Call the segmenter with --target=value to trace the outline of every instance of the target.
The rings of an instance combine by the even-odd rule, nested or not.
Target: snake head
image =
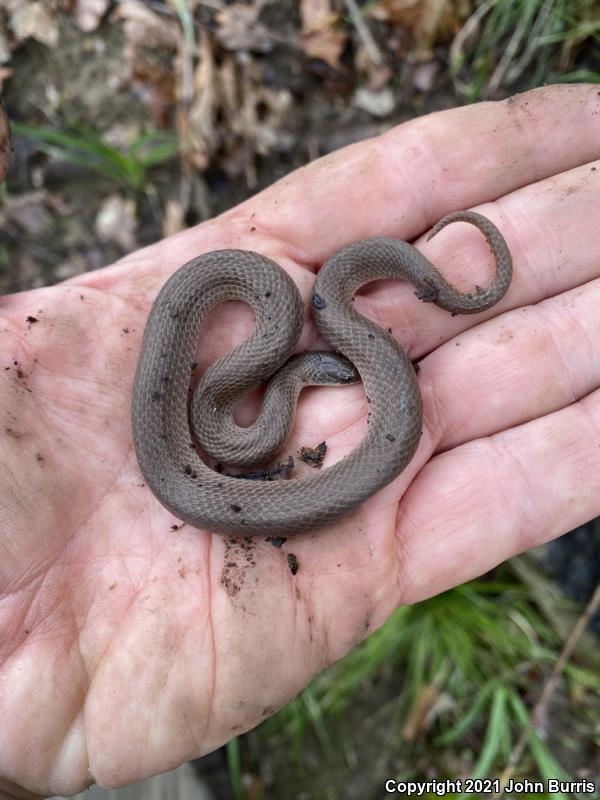
[[[344,356],[338,353],[327,351],[314,351],[310,354],[314,359],[315,381],[318,385],[341,384],[351,384],[360,382],[361,378],[354,365]]]

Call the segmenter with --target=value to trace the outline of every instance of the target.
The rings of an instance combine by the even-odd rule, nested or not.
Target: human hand
[[[510,556],[555,537],[600,513],[600,362],[595,345],[599,335],[600,235],[598,224],[600,97],[596,86],[552,86],[496,103],[480,104],[420,118],[308,165],[223,216],[138,252],[114,266],[50,287],[3,298],[0,352],[3,399],[0,564],[0,792],[17,797],[75,793],[92,782],[116,787],[174,767],[255,725],[301,690],[315,674],[380,625],[399,604],[415,602],[483,573]],[[281,551],[260,539],[237,542],[182,526],[158,503],[143,484],[132,448],[130,417],[131,387],[145,320],[158,289],[179,265],[202,252],[229,247],[260,251],[289,271],[307,302],[317,267],[344,244],[369,236],[417,237],[448,211],[474,207],[498,225],[513,253],[514,279],[504,301],[481,316],[457,318],[415,299],[412,287],[398,283],[375,284],[356,299],[356,307],[393,333],[413,360],[420,359],[419,380],[424,403],[424,432],[417,454],[404,473],[355,512],[330,528],[288,541]],[[360,386],[309,390],[302,396],[288,453],[325,439],[329,446],[325,467],[353,449],[365,430],[366,400]],[[479,232],[457,223],[420,248],[459,289],[487,284],[493,260]],[[210,317],[198,357],[202,368],[247,335],[253,320],[245,307],[227,305]],[[299,349],[321,345],[310,322],[306,325]],[[292,577],[285,556],[293,551],[300,570]]]

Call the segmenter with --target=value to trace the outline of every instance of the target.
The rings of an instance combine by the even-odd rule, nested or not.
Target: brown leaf
[[[10,25],[17,39],[21,41],[28,38],[32,38],[49,47],[54,47],[58,42],[58,28],[56,20],[44,3],[40,2],[16,4],[10,15]]]
[[[436,714],[436,709],[448,705],[448,699],[444,697],[436,686],[429,684],[422,687],[410,711],[409,716],[404,727],[402,734],[405,741],[414,741],[418,735],[427,730]]]
[[[302,29],[300,39],[300,43],[304,51],[309,57],[322,59],[335,69],[339,67],[339,61],[347,40],[347,35],[344,31],[338,30],[334,27],[340,22],[340,15],[332,10],[330,0],[302,0],[301,9]]]
[[[123,20],[126,39],[129,47],[136,51],[143,47],[176,49],[179,38],[179,27],[176,22],[157,14],[139,0],[121,0],[114,13],[114,17]]]
[[[250,186],[254,181],[254,153],[267,154],[277,147],[285,146],[286,138],[281,129],[291,102],[291,93],[286,89],[274,90],[265,85],[261,61],[247,58],[241,60],[226,53],[222,54],[219,65],[215,63],[210,39],[206,31],[202,29],[198,46],[199,60],[194,72],[191,103],[180,107],[179,123],[185,158],[195,169],[204,170],[218,151],[220,165],[230,177],[245,174]]]
[[[261,4],[249,5],[238,2],[224,8],[217,13],[216,20],[219,26],[216,32],[217,37],[222,45],[228,50],[237,51],[241,50],[265,53],[272,49],[273,43],[268,31],[264,25],[257,20],[261,9]]]
[[[454,34],[458,20],[464,13],[464,0],[381,0],[369,10],[369,15],[374,18],[403,28],[411,34],[419,47],[424,51],[429,49],[437,42],[446,39]]]
[[[0,64],[10,61],[11,53],[8,39],[4,31],[0,27]]]
[[[353,100],[353,105],[365,111],[374,117],[381,118],[388,116],[395,109],[396,101],[393,90],[389,87],[385,87],[377,91],[373,91],[366,87],[361,87],[355,93]]]
[[[181,28],[175,21],[157,14],[138,0],[122,0],[117,7],[112,19],[122,19],[126,42],[123,52],[126,72],[133,83],[143,86],[143,96],[152,115],[159,125],[165,124],[166,112],[173,104],[175,99],[175,71],[173,65],[181,37]]]
[[[76,0],[74,11],[74,18],[76,23],[81,30],[88,32],[95,30],[98,26],[101,19],[108,7],[110,0]]]
[[[113,242],[126,251],[133,250],[136,244],[135,231],[137,222],[136,217],[135,202],[131,199],[126,199],[117,193],[107,197],[102,204],[95,219],[95,229],[100,238],[106,241]]]
[[[185,211],[180,201],[174,198],[167,199],[167,202],[162,227],[162,231],[163,237],[168,237],[185,229]]]
[[[415,20],[419,19],[422,13],[422,7],[427,4],[421,0],[381,0],[368,11],[368,15],[375,19],[389,23],[402,25],[410,29],[414,28]]]
[[[210,40],[206,31],[202,29],[198,46],[199,52],[199,61],[194,73],[193,84],[193,100],[187,116],[181,115],[179,121],[186,155],[197,169],[203,170],[210,162],[210,156],[218,144],[218,136],[214,122],[216,114],[217,93],[216,84],[216,72]]]

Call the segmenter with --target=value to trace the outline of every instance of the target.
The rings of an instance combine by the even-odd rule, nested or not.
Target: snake
[[[319,270],[312,289],[311,313],[317,328],[332,349],[291,355],[303,328],[304,306],[295,283],[281,267],[265,256],[249,250],[225,249],[204,253],[178,268],[161,288],[150,311],[142,340],[132,391],[132,433],[137,460],[147,486],[168,511],[195,528],[232,537],[252,536],[285,537],[319,529],[349,513],[397,477],[412,460],[422,433],[422,402],[414,366],[391,334],[354,309],[354,295],[362,286],[380,279],[399,279],[412,283],[420,300],[437,305],[454,315],[479,313],[495,305],[505,294],[512,279],[512,258],[507,243],[496,226],[480,213],[459,210],[443,217],[430,231],[429,240],[448,224],[461,221],[473,225],[485,236],[495,259],[495,276],[486,289],[476,286],[472,292],[458,292],[420,251],[408,242],[389,237],[364,238],[335,252]],[[282,449],[292,426],[298,397],[304,385],[350,385],[361,380],[369,408],[367,430],[355,449],[334,464],[311,474],[277,480],[252,480],[209,467],[208,460],[245,468],[268,461]],[[255,313],[254,329],[248,339],[213,363],[197,381],[193,375],[203,320],[217,305],[232,300],[248,303]],[[233,409],[242,396],[267,381],[262,406],[254,423],[245,428],[236,423]]]

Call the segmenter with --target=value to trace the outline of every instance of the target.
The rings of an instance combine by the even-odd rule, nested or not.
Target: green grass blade
[[[239,742],[239,738],[237,737],[228,742],[226,746],[228,769],[230,780],[236,800],[243,800],[244,796],[242,785],[242,776],[240,752]]]
[[[508,731],[507,700],[508,692],[503,685],[497,687],[493,694],[489,722],[480,756],[476,763],[471,776],[477,778],[490,774],[496,757],[500,752]]]
[[[546,780],[553,778],[561,779],[567,781],[572,780],[554,758],[535,730],[532,727],[528,737],[528,743],[530,752],[540,772],[540,775]],[[530,725],[530,715],[525,705],[519,696],[516,694],[511,695],[510,702],[516,716],[522,727]],[[559,800],[568,800],[566,795],[559,793],[552,795]]]
[[[148,169],[167,160],[176,154],[178,147],[176,138],[154,133],[142,134],[126,153],[107,143],[99,133],[78,122],[71,123],[72,131],[65,132],[46,127],[32,127],[18,123],[13,123],[13,130],[16,135],[27,137],[36,143],[39,150],[46,153],[52,157],[92,171],[114,181],[124,184],[137,191],[143,189]]]

